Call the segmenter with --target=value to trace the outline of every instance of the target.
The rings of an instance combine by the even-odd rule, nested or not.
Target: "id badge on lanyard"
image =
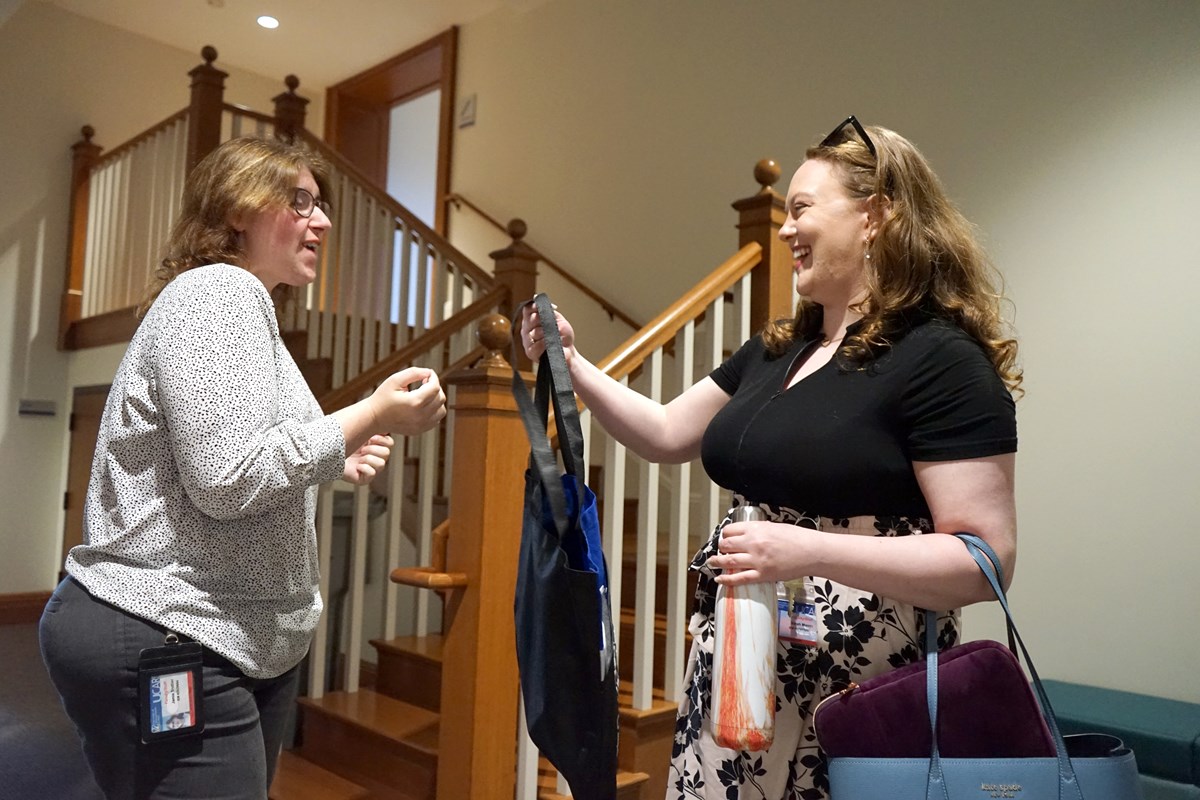
[[[806,580],[782,582],[777,585],[778,619],[778,627],[779,639],[785,643],[813,647],[819,644],[821,635],[815,607],[813,599],[815,595],[811,582]]]
[[[141,650],[138,662],[139,681],[138,686],[139,721],[142,742],[150,743],[164,739],[198,735],[204,730],[202,672],[202,646],[195,642],[182,642],[176,634],[168,633],[163,646]]]

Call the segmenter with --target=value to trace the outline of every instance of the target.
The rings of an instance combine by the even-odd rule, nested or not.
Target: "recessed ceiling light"
[[[257,20],[259,25],[267,29],[276,29],[279,25],[279,21],[274,17],[267,15],[259,16]]]

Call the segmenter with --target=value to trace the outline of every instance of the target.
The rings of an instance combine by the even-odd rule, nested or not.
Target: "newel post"
[[[532,297],[536,293],[538,252],[523,241],[527,231],[526,223],[520,219],[512,219],[508,224],[506,230],[512,240],[511,245],[488,254],[495,261],[494,274],[497,281],[508,289],[508,297],[505,303],[500,309],[500,313],[512,320],[517,306]],[[518,357],[517,368],[525,370],[532,366],[522,351]]]
[[[293,143],[299,131],[304,128],[306,115],[306,107],[310,100],[295,93],[300,83],[297,76],[289,74],[285,77],[284,81],[288,91],[273,97],[275,122],[275,132],[276,138],[289,143]]]
[[[510,340],[508,319],[495,314],[482,322],[478,336],[491,353],[476,367],[447,375],[443,380],[451,389],[452,484],[449,513],[451,528],[446,551],[446,571],[466,574],[466,588],[450,593],[444,610],[442,688],[437,776],[437,800],[512,800],[516,776],[518,675],[515,651],[514,599],[528,444],[511,390],[512,370],[501,354],[508,351]]]
[[[81,130],[83,139],[72,146],[73,156],[71,177],[66,274],[60,309],[58,348],[70,349],[69,335],[72,324],[82,319],[82,299],[86,250],[88,210],[90,194],[90,173],[98,161],[102,148],[91,141],[95,130],[90,126],[84,126]]]
[[[785,199],[771,187],[780,179],[781,170],[774,160],[764,159],[755,164],[754,177],[761,187],[756,195],[733,202],[732,207],[739,212],[739,248],[753,242],[760,243],[763,253],[762,261],[751,272],[751,330],[757,332],[769,321],[780,318],[790,318],[794,312],[793,296],[794,288],[793,265],[789,249],[777,236],[786,217]]]
[[[206,62],[194,68],[188,73],[192,80],[186,159],[186,169],[188,173],[205,156],[220,144],[224,81],[228,74],[212,66],[218,55],[216,49],[211,46],[205,46],[200,53]]]

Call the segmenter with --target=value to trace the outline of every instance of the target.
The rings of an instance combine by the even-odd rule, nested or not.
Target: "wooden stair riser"
[[[652,684],[654,688],[663,690],[667,695],[673,695],[678,687],[664,687],[666,636],[665,618],[659,615],[655,620],[655,630],[653,640],[654,658],[652,674]],[[623,644],[618,649],[618,674],[621,679],[627,681],[632,679],[634,654],[631,646]],[[636,619],[632,612],[622,611],[620,618],[619,643],[628,643],[634,641]],[[684,649],[685,657],[691,645],[691,635],[684,631]]]
[[[303,731],[302,742],[296,753],[301,757],[368,789],[375,800],[436,800],[436,728],[425,736],[421,745],[399,740],[377,730],[373,730],[358,720],[326,711],[303,700],[301,704]]]
[[[618,764],[622,772],[618,795],[621,800],[656,800],[664,795],[674,734],[678,687],[655,690],[654,708],[642,711],[629,708],[629,696],[623,688],[621,700]],[[379,669],[376,690],[408,703],[435,711],[440,697],[440,634],[433,634],[428,637],[402,637],[387,641],[372,641],[378,654]],[[655,649],[660,653],[656,663],[656,674],[662,678],[663,620],[658,619]],[[557,800],[552,777],[539,791],[539,800]],[[623,636],[632,637],[633,613],[624,612],[621,620]],[[626,786],[633,778],[626,774],[644,773],[649,777],[635,786]],[[438,681],[438,689],[433,688],[433,680]]]
[[[617,778],[617,785],[616,800],[658,800],[657,796],[652,798],[644,793],[644,789],[649,779],[648,774],[637,772],[619,772]],[[557,773],[553,767],[546,759],[542,758],[539,762],[537,800],[570,800],[570,797],[557,793]]]
[[[439,710],[441,697],[441,634],[432,634],[426,637],[404,637],[389,641],[371,640],[377,654],[377,668],[375,682],[375,690],[385,695],[435,712]],[[418,648],[425,652],[415,652]]]
[[[647,774],[642,795],[646,800],[656,800],[665,796],[667,791],[677,709],[677,705],[662,703],[652,710],[640,712],[625,708],[621,710],[618,761],[619,769]]]
[[[439,660],[428,653],[413,652],[412,646],[417,637],[403,637],[390,642],[373,640],[378,659],[372,687],[380,693],[434,712],[439,711],[441,694],[441,669]],[[672,696],[679,687],[663,687],[665,661],[665,619],[658,617],[655,624],[653,686]],[[619,648],[618,673],[622,680],[631,680],[633,665],[633,652],[630,646]],[[635,621],[633,613],[626,611],[620,615],[620,642],[633,642]],[[691,646],[691,636],[684,632],[685,654]]]
[[[301,757],[291,750],[282,752],[268,796],[268,800],[372,800],[370,791]]]
[[[636,605],[637,579],[639,570],[637,561],[636,544],[631,549],[627,543],[623,561],[623,569],[621,575],[621,608],[626,609],[633,609]],[[655,582],[656,588],[654,614],[665,616],[667,609],[667,593],[664,589],[667,585],[669,566],[661,557],[656,564]],[[695,571],[688,570],[685,579],[685,606],[690,614],[693,605],[698,575]],[[686,563],[678,568],[686,569]]]

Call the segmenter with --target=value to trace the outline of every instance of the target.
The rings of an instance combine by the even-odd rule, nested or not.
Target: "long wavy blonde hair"
[[[143,316],[166,285],[184,271],[207,264],[226,263],[242,266],[244,251],[241,238],[233,223],[236,219],[272,206],[289,206],[302,168],[307,168],[312,174],[322,195],[327,196],[328,166],[320,154],[276,141],[253,138],[240,138],[226,141],[201,160],[186,178],[180,215],[173,227],[165,248],[165,256],[152,275],[137,313]]]
[[[873,126],[866,129],[876,149],[877,157],[857,137],[849,136],[837,143],[810,147],[805,158],[829,162],[852,198],[884,198],[888,209],[873,240],[867,245],[870,258],[866,271],[867,296],[854,309],[864,315],[861,327],[846,339],[839,351],[841,361],[860,367],[884,352],[917,314],[948,319],[978,341],[1011,391],[1021,394],[1022,372],[1016,363],[1017,341],[1007,334],[1000,308],[1005,301],[999,289],[1000,277],[976,239],[974,226],[952,204],[924,156],[905,138],[889,130]],[[822,307],[802,297],[793,319],[770,322],[762,334],[769,350],[779,355],[797,338],[817,334],[822,322]]]

